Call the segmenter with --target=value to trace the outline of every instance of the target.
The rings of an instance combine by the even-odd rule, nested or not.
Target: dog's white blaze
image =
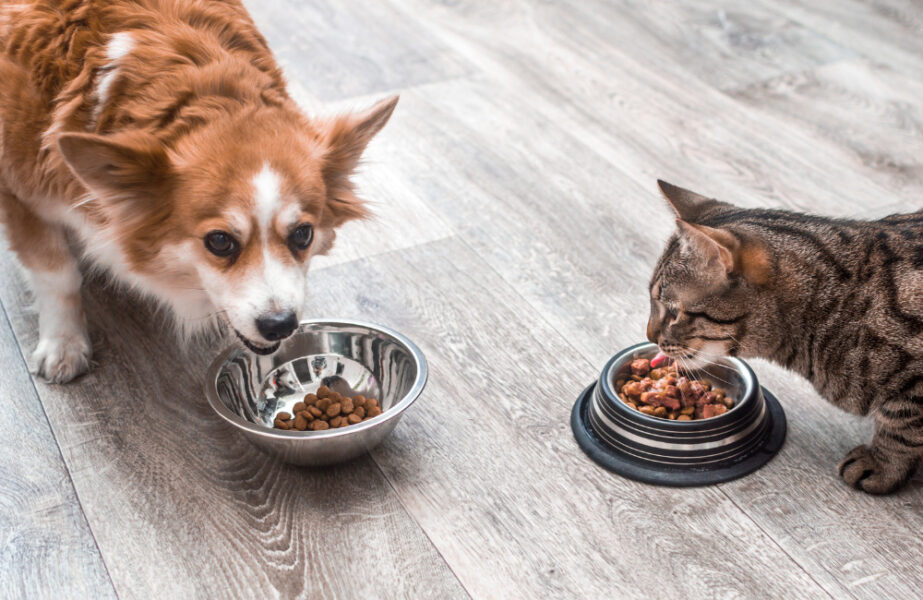
[[[112,35],[106,47],[106,56],[109,62],[100,69],[100,74],[95,93],[96,103],[93,109],[90,126],[94,127],[101,113],[108,101],[109,90],[118,73],[118,62],[131,52],[134,46],[134,40],[129,32],[119,32]]]
[[[272,228],[274,218],[281,206],[281,179],[268,165],[264,165],[262,169],[253,179],[254,195],[254,210],[258,225],[260,229],[261,237],[265,242],[267,235]]]

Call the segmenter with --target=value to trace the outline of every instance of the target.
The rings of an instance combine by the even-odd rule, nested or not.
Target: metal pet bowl
[[[763,466],[779,451],[785,439],[786,419],[777,398],[760,386],[753,371],[744,361],[734,358],[719,359],[717,363],[694,373],[692,377],[708,379],[720,385],[735,402],[734,407],[725,413],[708,419],[681,421],[653,417],[632,409],[619,398],[614,388],[616,380],[630,373],[630,362],[638,358],[652,358],[659,351],[655,343],[641,343],[619,352],[608,361],[598,381],[587,388],[579,397],[572,411],[571,424],[579,445],[593,460],[605,468],[629,478],[653,484],[682,487],[713,484],[739,478]]]
[[[205,390],[209,403],[216,413],[237,429],[257,447],[292,464],[311,466],[322,466],[346,461],[364,453],[378,444],[392,431],[404,412],[421,394],[427,379],[427,364],[420,349],[403,335],[381,326],[349,320],[313,320],[302,322],[299,328],[273,356],[259,356],[236,346],[220,354],[207,371]],[[293,413],[293,406],[308,393],[315,392],[323,384],[345,396],[361,395],[378,399],[382,409],[380,416],[347,427],[318,431],[281,430],[273,428],[274,417],[281,412]]]

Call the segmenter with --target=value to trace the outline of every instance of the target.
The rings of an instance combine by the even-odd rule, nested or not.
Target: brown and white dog
[[[349,178],[368,142],[384,126],[398,101],[395,96],[362,113],[317,121],[305,117],[287,94],[283,78],[264,40],[238,0],[0,0],[0,211],[9,243],[31,279],[39,315],[39,341],[33,357],[35,372],[53,382],[66,382],[88,369],[91,350],[80,295],[79,258],[106,270],[113,278],[172,309],[179,330],[189,335],[220,320],[231,326],[245,345],[255,352],[270,353],[296,328],[305,300],[306,274],[311,257],[329,250],[339,224],[366,214]]]

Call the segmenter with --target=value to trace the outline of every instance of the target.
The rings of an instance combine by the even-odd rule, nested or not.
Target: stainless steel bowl
[[[683,421],[670,420],[649,416],[631,408],[621,401],[615,389],[615,381],[630,375],[630,362],[638,358],[652,358],[658,351],[656,344],[642,343],[619,352],[608,361],[598,381],[580,396],[572,414],[572,425],[578,442],[587,454],[604,467],[628,477],[651,483],[674,486],[704,485],[726,481],[748,474],[768,462],[780,449],[785,437],[786,421],[780,404],[769,392],[761,387],[754,372],[744,361],[736,358],[723,358],[701,371],[693,373],[693,377],[708,379],[722,388],[735,400],[734,408],[721,415],[706,419]]]
[[[212,409],[256,446],[289,463],[308,466],[324,466],[349,460],[373,448],[392,431],[404,412],[421,394],[427,379],[427,365],[421,350],[403,335],[384,327],[356,321],[337,319],[305,321],[274,355],[260,356],[239,347],[229,348],[218,356],[207,372],[205,392]],[[273,428],[274,417],[281,412],[292,413],[292,407],[308,393],[315,392],[323,384],[346,396],[362,395],[379,399],[383,412],[379,416],[349,427],[319,431],[288,431]]]

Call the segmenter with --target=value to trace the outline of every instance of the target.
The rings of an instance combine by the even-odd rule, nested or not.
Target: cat
[[[779,210],[739,208],[660,181],[658,185],[677,215],[677,226],[655,268],[650,283],[651,312],[646,335],[668,355],[681,358],[693,369],[724,355],[765,358],[802,375],[831,403],[854,414],[875,414],[875,432],[870,444],[857,446],[840,463],[837,470],[846,483],[871,494],[885,494],[901,488],[914,473],[923,456],[923,211],[870,221],[832,219]]]

